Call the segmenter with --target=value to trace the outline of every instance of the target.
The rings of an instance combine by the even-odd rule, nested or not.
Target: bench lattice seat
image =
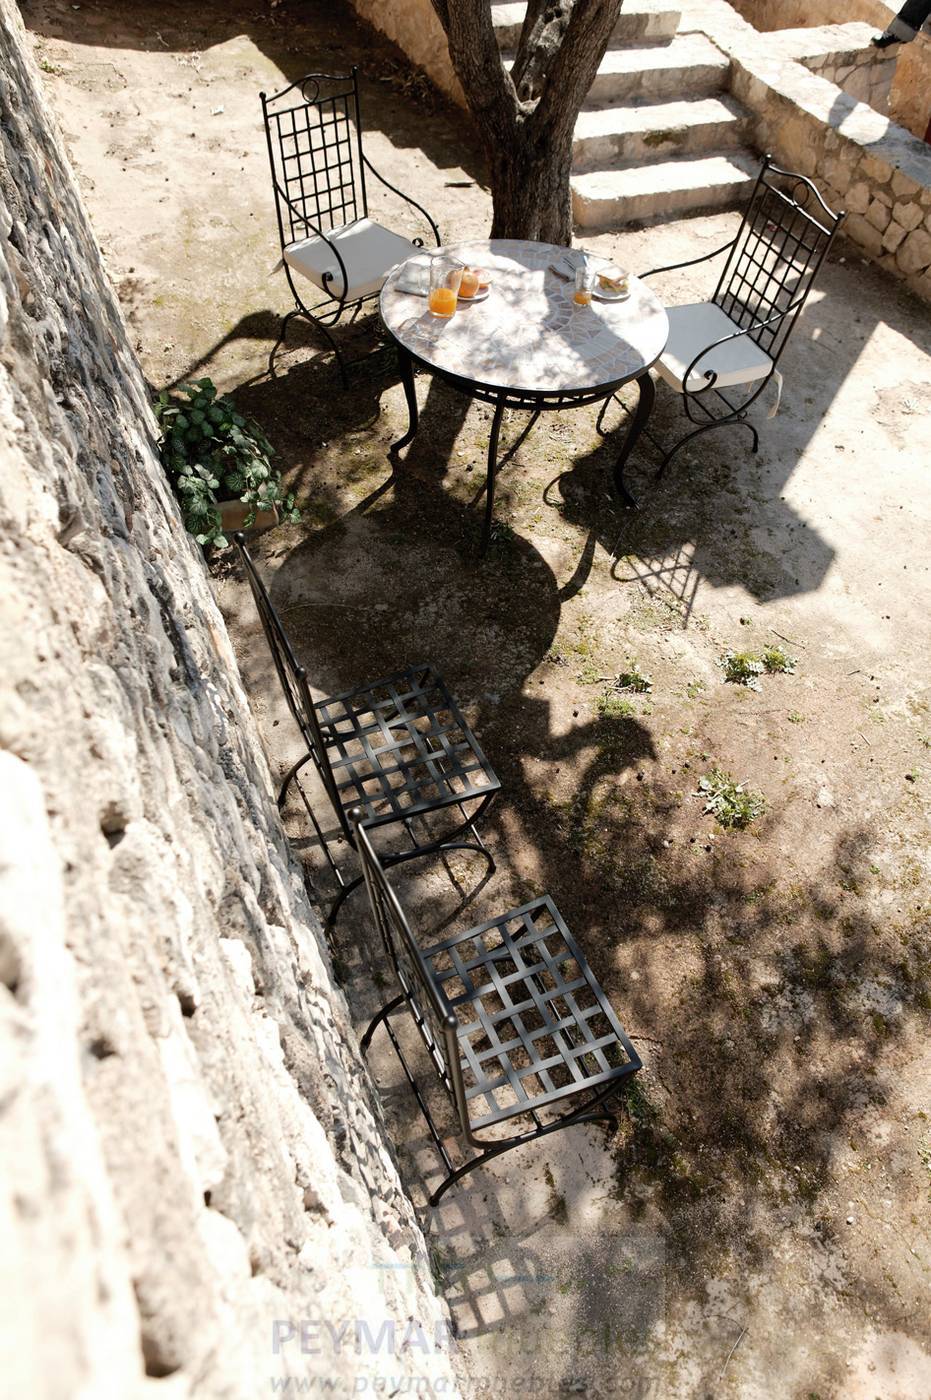
[[[383,1022],[448,1174],[429,1199],[432,1206],[463,1175],[502,1153],[567,1126],[594,1121],[615,1122],[605,1103],[642,1064],[576,941],[548,894],[426,948],[419,945],[363,826],[357,826],[357,842],[373,912],[402,991],[378,1011],[360,1041],[365,1054],[377,1027]],[[462,1137],[479,1154],[455,1168],[389,1018],[405,1004],[413,1017],[436,1072],[456,1108]],[[520,1131],[505,1137],[489,1135],[488,1130],[520,1118],[527,1120]],[[352,819],[361,824],[361,810]]]

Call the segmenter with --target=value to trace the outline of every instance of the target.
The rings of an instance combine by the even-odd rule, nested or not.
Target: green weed
[[[599,697],[597,709],[600,717],[608,719],[626,719],[634,717],[636,713],[634,706],[630,701],[615,693],[609,691]]]
[[[616,690],[621,691],[630,691],[636,693],[649,693],[652,689],[653,681],[651,676],[642,672],[637,661],[630,661],[627,669],[617,675],[613,683]]]
[[[738,652],[728,649],[719,660],[719,665],[723,668],[725,681],[758,691],[761,689],[759,678],[764,670],[763,660],[754,652]]]
[[[704,811],[714,816],[719,825],[727,829],[744,830],[765,811],[766,803],[762,794],[749,788],[743,783],[739,784],[728,774],[716,768],[699,780],[698,791],[705,799]]]
[[[792,657],[779,645],[765,647],[762,656],[763,665],[767,673],[772,674],[784,673],[792,674],[796,671],[797,663],[797,658]]]

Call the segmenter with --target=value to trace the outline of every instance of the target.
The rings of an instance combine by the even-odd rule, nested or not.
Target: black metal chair
[[[667,308],[670,338],[654,369],[681,396],[687,417],[697,425],[664,453],[658,476],[683,446],[707,431],[734,424],[746,427],[752,435],[752,451],[758,450],[758,432],[746,414],[775,376],[781,394],[782,381],[777,365],[817,274],[846,214],[831,211],[810,179],[774,166],[769,155],[764,160],[735,238],[714,252],[642,274],[650,277],[728,254],[711,301]],[[623,457],[614,474],[619,493],[633,504],[622,478]],[[721,391],[727,388],[747,389],[750,395],[738,403]]]
[[[390,676],[319,701],[312,700],[304,668],[300,666],[246,546],[243,533],[234,536],[288,707],[301,732],[307,749],[285,775],[277,799],[279,809],[284,805],[290,784],[295,783],[339,888],[324,923],[328,940],[345,898],[363,881],[361,874],[347,883],[329,847],[333,836],[356,847],[356,831],[347,813],[360,808],[367,828],[402,825],[412,848],[382,854],[386,867],[438,851],[475,850],[487,859],[490,874],[497,868],[476,827],[501,785],[437,670],[429,663],[407,666]],[[328,835],[321,827],[299,776],[309,762],[315,768],[338,821],[338,832]],[[419,839],[413,824],[449,808],[457,808],[462,819],[445,835]],[[468,832],[472,840],[459,839]]]
[[[426,948],[419,945],[368,836],[361,810],[351,813],[373,915],[402,989],[372,1020],[359,1045],[365,1055],[378,1025],[383,1022],[448,1175],[428,1199],[432,1207],[464,1175],[501,1154],[569,1126],[596,1121],[616,1122],[604,1104],[642,1063],[549,894]],[[388,1017],[406,1002],[443,1086],[453,1100],[464,1140],[480,1154],[454,1168],[427,1103]],[[488,1132],[523,1116],[530,1125],[515,1135],[489,1138]]]
[[[283,318],[280,335],[269,357],[269,373],[292,317],[303,316],[322,334],[335,355],[344,387],[348,384],[344,357],[329,329],[349,310],[352,323],[364,303],[378,294],[390,269],[423,246],[422,238],[407,239],[369,218],[365,171],[423,215],[439,246],[439,230],[427,210],[381,177],[363,152],[357,70],[354,66],[347,75],[309,74],[270,97],[260,93],[275,198],[283,266],[296,307]],[[326,295],[309,308],[294,282],[295,272]]]

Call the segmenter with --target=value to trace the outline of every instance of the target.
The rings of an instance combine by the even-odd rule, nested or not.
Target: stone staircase
[[[726,93],[730,60],[700,33],[678,35],[680,12],[667,0],[624,0],[612,38],[575,128],[572,188],[574,221],[580,229],[602,228],[739,204],[759,167],[759,158],[747,148],[751,115]],[[493,22],[506,65],[518,41],[525,8],[524,3],[492,3]]]

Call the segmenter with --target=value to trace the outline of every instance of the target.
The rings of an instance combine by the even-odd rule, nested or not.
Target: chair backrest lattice
[[[712,300],[742,329],[773,318],[770,323],[750,332],[750,337],[775,362],[780,355],[845,214],[831,211],[812,182],[805,176],[776,168],[767,157],[764,161],[739,230],[727,258]]]
[[[269,98],[261,95],[269,158],[275,190],[282,247],[312,234],[327,233],[368,214],[362,154],[357,70],[353,68],[347,75],[310,74]]]
[[[298,664],[291,645],[263,582],[256,569],[242,534],[237,534],[234,539],[252,593],[263,630],[288,707],[299,729],[335,812],[348,835],[349,829],[345,821],[336,783],[317,713],[311,697],[304,668]]]

